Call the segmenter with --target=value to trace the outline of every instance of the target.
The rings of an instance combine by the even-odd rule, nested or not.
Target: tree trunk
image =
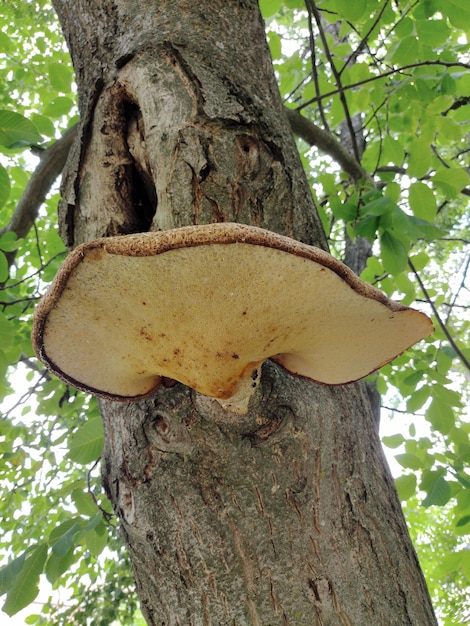
[[[436,624],[425,585],[382,451],[364,387],[360,384],[327,388],[291,376],[269,361],[246,416],[235,416],[213,401],[180,384],[160,388],[153,398],[137,403],[101,402],[105,433],[102,478],[120,522],[122,536],[129,549],[142,610],[150,625],[312,625],[426,625]],[[101,236],[219,221],[235,221],[258,225],[324,248],[325,242],[278,93],[256,1],[120,0],[54,0],[69,45],[77,75],[81,128],[65,177],[60,215],[62,232],[70,246]]]

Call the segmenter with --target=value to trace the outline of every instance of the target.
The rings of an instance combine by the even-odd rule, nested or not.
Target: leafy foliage
[[[470,193],[468,140],[470,117],[470,11],[465,0],[317,0],[260,0],[281,93],[287,108],[299,111],[309,131],[328,133],[328,151],[308,133],[301,133],[299,149],[333,253],[342,259],[350,246],[369,242],[373,252],[362,269],[362,277],[405,304],[415,303],[434,317],[435,335],[382,369],[375,379],[391,419],[383,443],[395,453],[399,468],[397,486],[442,625],[465,623],[470,613],[468,539],[470,528],[469,352],[468,279],[470,234],[467,204]],[[0,591],[6,595],[3,610],[11,615],[34,600],[42,576],[54,586],[67,585],[71,597],[61,607],[51,601],[27,623],[86,624],[92,615],[94,624],[139,623],[129,566],[113,525],[114,518],[102,491],[96,463],[102,446],[102,434],[96,401],[75,392],[46,374],[34,359],[29,339],[33,305],[56,272],[65,251],[56,229],[57,192],[52,189],[30,231],[19,239],[9,225],[39,156],[76,121],[74,76],[57,21],[48,0],[31,3],[3,2],[0,23],[0,393],[3,411],[0,434],[0,457],[3,567],[0,571]]]
[[[102,490],[96,462],[101,452],[102,430],[96,401],[71,391],[63,384],[44,373],[34,358],[30,340],[32,310],[46,283],[53,278],[66,251],[58,235],[56,221],[57,193],[53,188],[45,201],[31,231],[21,241],[8,226],[39,157],[75,121],[75,90],[71,65],[55,15],[49,2],[43,0],[32,3],[3,2],[0,20],[0,397],[3,401],[0,429],[1,518],[1,549],[4,567],[0,571],[0,592],[5,594],[3,609],[10,616],[36,599],[41,576],[53,586],[68,586],[67,601],[62,607],[52,600],[43,607],[42,613],[28,618],[28,623],[86,624],[92,615],[94,624],[109,624],[118,619],[123,624],[138,624],[137,605],[130,568],[113,524],[113,514]]]
[[[416,303],[433,316],[436,331],[432,338],[408,351],[378,373],[377,384],[393,417],[385,444],[395,449],[403,474],[396,480],[400,495],[416,507],[407,506],[410,525],[421,505],[421,531],[429,523],[428,538],[443,519],[456,541],[443,541],[444,550],[457,551],[461,558],[450,559],[451,566],[445,572],[436,567],[427,579],[443,624],[455,624],[455,607],[462,617],[469,614],[469,599],[464,590],[468,585],[465,549],[470,527],[470,497],[468,396],[469,358],[468,278],[470,236],[467,206],[470,193],[468,148],[470,101],[469,9],[465,3],[434,0],[391,2],[327,0],[298,2],[286,0],[275,14],[265,13],[271,32],[268,36],[285,105],[300,111],[305,118],[330,133],[337,145],[326,155],[312,142],[300,141],[299,147],[333,252],[341,257],[351,241],[358,245],[363,237],[372,244],[373,255],[362,270],[362,277],[405,304]],[[364,169],[359,179],[350,168],[340,167],[340,148],[345,146]],[[417,539],[418,551],[435,565],[440,556]],[[447,596],[441,592],[449,575],[459,582]],[[403,426],[403,414],[411,414],[413,420],[407,433]]]

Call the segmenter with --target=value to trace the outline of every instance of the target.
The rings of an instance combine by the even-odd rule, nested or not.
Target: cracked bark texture
[[[128,546],[143,614],[150,625],[185,626],[306,625],[310,626],[427,625],[436,624],[423,579],[379,441],[363,384],[327,388],[290,376],[268,361],[246,416],[236,416],[180,384],[163,385],[153,397],[137,404],[100,402],[106,432],[102,468],[103,482],[120,522],[121,535]],[[325,248],[326,244],[277,90],[257,3],[253,0],[160,1],[110,0],[53,0],[72,54],[77,76],[81,126],[64,178],[60,214],[62,234],[70,247],[101,236],[228,220],[254,224]]]

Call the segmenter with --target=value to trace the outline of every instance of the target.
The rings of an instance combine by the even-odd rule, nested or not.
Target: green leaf
[[[420,182],[413,182],[409,188],[409,203],[414,215],[418,218],[432,222],[436,216],[437,210],[437,205],[434,193],[430,187],[424,183]]]
[[[463,552],[462,550],[461,567],[463,572],[466,577],[467,581],[470,581],[470,554],[468,550],[464,550]]]
[[[386,196],[382,196],[382,197],[375,199],[361,207],[361,215],[381,216],[393,209],[397,205],[390,197]]]
[[[336,175],[332,173],[324,172],[317,176],[317,182],[322,185],[324,194],[334,197],[337,192],[338,187],[338,183]]]
[[[282,5],[282,0],[259,0],[259,5],[263,18],[270,17],[279,12]]]
[[[455,552],[448,554],[444,557],[439,565],[439,569],[443,576],[447,575],[454,572],[460,568],[462,559],[463,551],[455,551]]]
[[[451,496],[451,490],[449,485],[440,472],[435,472],[436,477],[427,490],[427,494],[422,503],[422,507],[428,507],[432,505],[444,506],[448,502]]]
[[[85,528],[85,531],[89,531],[95,528],[101,523],[103,522],[103,515],[101,511],[97,512],[94,517],[90,519]]]
[[[383,261],[384,269],[393,275],[397,274],[406,268],[408,257],[408,251],[403,242],[398,239],[388,231],[381,233],[380,240],[381,256]]]
[[[56,526],[50,533],[48,539],[50,546],[57,541],[65,534],[67,530],[74,526],[81,518],[69,518],[64,521]]]
[[[432,181],[436,186],[440,188],[447,194],[449,198],[453,198],[463,189],[469,184],[469,176],[464,168],[454,167],[456,168],[442,168],[436,171],[432,179]]]
[[[441,6],[442,13],[448,17],[452,25],[457,29],[466,30],[470,29],[470,11],[468,3],[464,0],[446,0]]]
[[[59,96],[54,99],[45,107],[44,111],[44,115],[48,116],[52,118],[57,118],[68,114],[74,105],[74,103],[69,97],[63,96]]]
[[[0,283],[4,282],[8,279],[9,273],[8,261],[4,253],[0,250]]]
[[[424,386],[419,389],[415,390],[409,398],[408,398],[406,407],[408,412],[413,413],[419,410],[426,402],[431,396],[431,392],[429,386]]]
[[[68,552],[61,556],[58,556],[53,553],[51,553],[47,561],[45,569],[46,576],[48,581],[52,584],[63,574],[69,569],[71,565],[74,561],[74,550],[71,548]]]
[[[388,183],[387,184],[385,188],[384,195],[392,199],[395,204],[399,201],[401,194],[401,186],[396,182],[393,181]]]
[[[0,31],[0,51],[1,53],[5,53],[9,52],[13,50],[15,45],[13,41],[4,33]]]
[[[410,63],[410,59],[416,59],[419,55],[418,50],[419,48],[418,41],[414,35],[411,35],[401,40],[396,48],[391,55],[390,61],[396,64],[403,65]]]
[[[274,60],[278,60],[282,58],[282,49],[281,40],[278,34],[274,32],[270,32],[268,35],[268,41],[272,59]]]
[[[467,525],[469,522],[470,524],[470,515],[466,515],[456,521],[456,527],[461,527]]]
[[[386,136],[383,141],[383,147],[381,159],[381,164],[386,164],[391,163],[400,166],[402,165],[405,157],[405,153],[401,144],[400,141],[390,136]]]
[[[397,462],[405,468],[416,470],[422,469],[425,465],[421,459],[417,455],[410,453],[404,453],[395,456]]]
[[[433,396],[441,401],[445,404],[451,407],[459,407],[463,406],[462,397],[460,393],[443,385],[436,384],[433,388]]]
[[[415,232],[415,239],[421,238],[427,241],[432,241],[438,238],[443,236],[445,234],[443,230],[431,223],[425,220],[412,216],[408,216],[408,220]]]
[[[85,533],[84,537],[86,546],[93,556],[98,556],[103,551],[107,544],[108,536],[106,527],[102,523],[101,525]]]
[[[450,440],[455,443],[459,446],[458,454],[461,455],[460,446],[463,444],[468,447],[468,451],[470,453],[470,444],[468,435],[467,431],[463,428],[456,426],[450,431],[449,436]],[[463,453],[467,453],[467,449],[465,449]],[[468,460],[470,463],[470,456]],[[469,505],[470,507],[470,500]]]
[[[10,184],[10,179],[7,171],[0,163],[0,209],[5,205],[7,201],[10,194],[11,185]]]
[[[6,231],[0,238],[0,249],[6,252],[10,252],[19,249],[17,248],[21,245],[22,239],[18,239],[16,233],[12,231]]]
[[[393,449],[399,447],[404,441],[405,440],[402,434],[398,433],[396,434],[382,437],[382,441],[384,444],[386,446]]]
[[[339,15],[350,21],[355,22],[359,21],[363,16],[367,8],[367,4],[366,0],[355,0],[352,2],[349,0],[333,0]]]
[[[419,271],[424,269],[430,262],[430,258],[428,254],[424,251],[422,251],[417,254],[411,255],[411,259],[415,268]]]
[[[452,118],[457,122],[466,124],[470,118],[470,104],[468,104],[458,108],[455,112],[452,113]]]
[[[357,236],[365,237],[371,241],[374,241],[379,224],[379,217],[372,216],[368,215],[357,222],[354,226],[354,230]]]
[[[103,426],[100,418],[93,418],[84,423],[73,435],[69,443],[69,456],[74,461],[82,464],[86,464],[96,460],[100,456],[103,445]]]
[[[415,284],[411,281],[405,273],[401,273],[395,276],[395,283],[397,290],[405,294],[405,299],[408,301],[403,304],[411,303],[415,300],[416,296]]]
[[[455,415],[451,406],[439,398],[434,397],[430,405],[426,410],[426,418],[432,425],[434,429],[445,435],[449,433],[455,424]]]
[[[380,226],[383,230],[388,231],[392,234],[404,244],[408,245],[410,240],[418,239],[423,235],[416,226],[414,222],[418,219],[408,215],[395,204],[392,209],[380,218]]]
[[[24,147],[34,145],[39,143],[43,140],[32,122],[18,113],[2,109],[0,112],[0,144],[8,148]]]
[[[33,549],[24,564],[19,575],[7,594],[6,600],[2,608],[4,612],[11,616],[18,612],[29,604],[36,598],[38,591],[39,575],[43,572],[44,566],[47,556],[47,545],[41,543]]]
[[[409,149],[409,155],[407,163],[407,172],[410,177],[422,178],[427,173],[431,166],[431,155],[430,142],[425,138],[418,137],[412,140]]]
[[[68,66],[61,63],[55,62],[51,62],[48,66],[48,70],[49,78],[53,87],[59,92],[66,93],[70,91],[72,79],[72,74]]]
[[[444,20],[436,19],[431,20],[416,20],[416,28],[419,40],[424,43],[433,47],[441,46],[446,42],[448,37],[451,35],[451,31]]]
[[[76,543],[76,538],[78,534],[82,532],[82,528],[78,523],[74,523],[52,546],[52,552],[55,556],[59,557],[63,557],[66,553],[74,547]]]
[[[403,39],[408,36],[412,34],[414,30],[414,21],[408,17],[404,17],[396,23],[394,29],[395,33],[399,39]]]
[[[368,257],[366,267],[361,274],[361,278],[367,282],[373,283],[377,277],[383,275],[383,269],[382,265],[380,261],[377,257]]]
[[[450,143],[458,143],[462,138],[465,132],[463,126],[450,117],[439,115],[436,120],[436,128],[439,130],[436,138],[437,142],[440,146],[446,146]]]
[[[79,514],[89,516],[94,516],[97,512],[97,506],[90,494],[78,488],[73,490],[71,496]]]
[[[36,113],[31,113],[31,120],[35,125],[38,130],[41,134],[52,138],[55,136],[55,132],[54,125],[50,118]]]
[[[407,475],[402,475],[395,479],[395,483],[396,487],[400,500],[407,500],[415,494],[416,490],[417,483],[415,474],[409,474]]]
[[[409,375],[405,376],[404,380],[403,378],[403,383],[405,387],[410,387],[414,390],[418,384],[422,380],[424,373],[422,370],[416,370],[418,371],[414,371]]]
[[[330,205],[333,211],[334,216],[339,219],[349,222],[355,219],[357,215],[358,208],[355,203],[351,202],[342,203],[339,198],[334,197],[330,199]]]
[[[449,94],[444,94],[434,98],[432,102],[427,106],[427,112],[433,115],[445,112],[453,106],[454,100],[453,96]],[[439,116],[435,122],[442,132],[445,129],[440,127],[440,122],[443,121],[445,122],[449,120],[452,125],[456,125],[453,119],[446,116]],[[449,135],[448,139],[453,139],[453,137]]]
[[[27,552],[25,551],[18,557],[9,562],[8,564],[0,569],[0,594],[7,592],[12,586],[20,573],[23,566],[26,558]]]

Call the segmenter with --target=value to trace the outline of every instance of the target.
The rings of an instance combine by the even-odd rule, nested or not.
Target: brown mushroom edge
[[[373,372],[434,331],[427,315],[395,302],[356,276],[348,267],[322,250],[259,228],[231,223],[221,223],[106,238],[80,245],[67,258],[35,311],[32,340],[37,357],[58,377],[74,387],[111,400],[136,401],[153,395],[163,378],[172,378],[218,400],[228,409],[240,413],[247,412],[248,402],[258,383],[262,363],[269,358],[291,373],[320,383],[337,385],[352,382]],[[127,341],[127,348],[119,349],[118,340]]]

